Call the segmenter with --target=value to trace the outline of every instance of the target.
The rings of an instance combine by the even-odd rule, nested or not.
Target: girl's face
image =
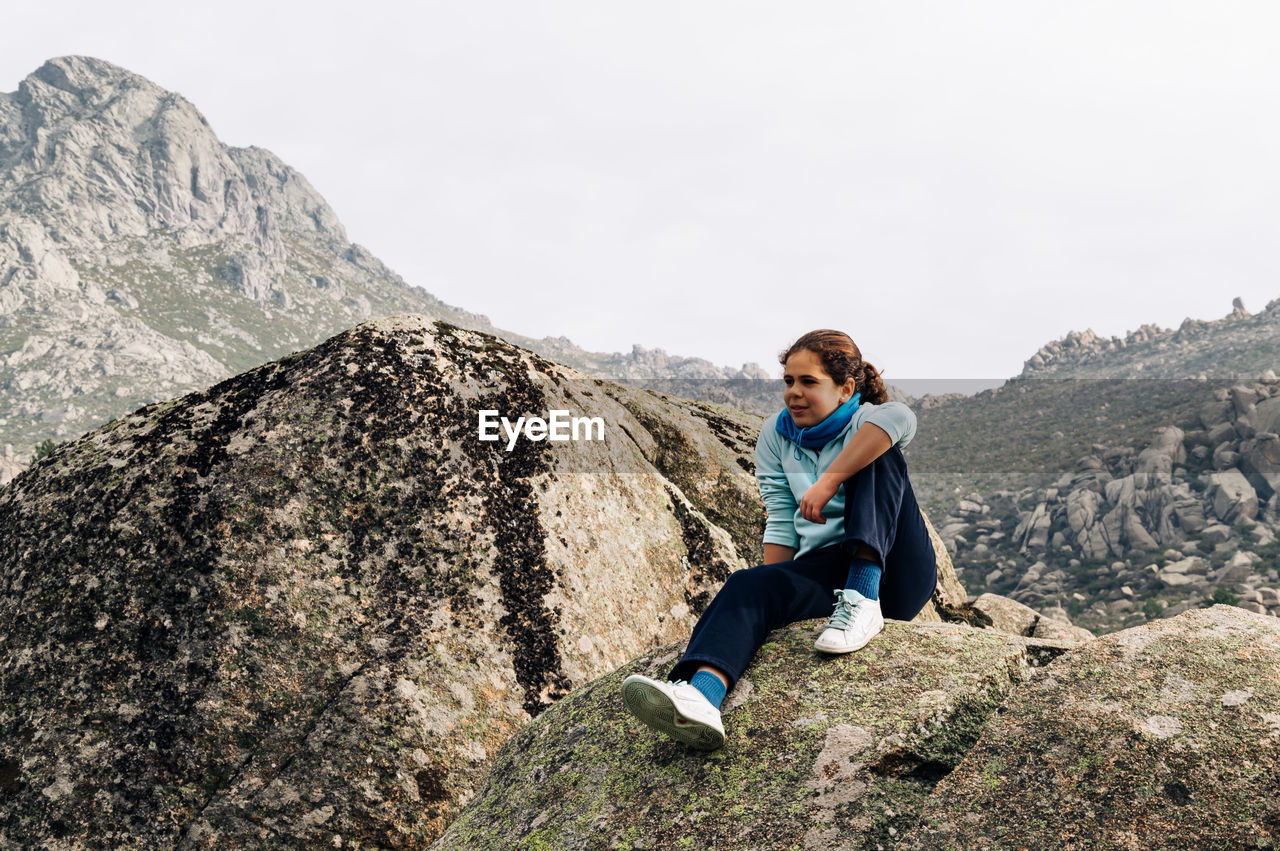
[[[852,397],[855,391],[855,381],[851,378],[838,387],[823,367],[820,357],[812,351],[803,349],[789,356],[785,364],[784,383],[784,402],[797,426],[806,428],[819,424],[841,405]]]

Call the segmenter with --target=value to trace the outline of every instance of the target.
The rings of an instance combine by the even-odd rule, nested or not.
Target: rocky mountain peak
[[[101,111],[105,104],[119,96],[122,91],[129,89],[149,91],[155,97],[165,95],[164,91],[143,77],[104,60],[86,56],[52,57],[22,81],[15,95],[9,95],[32,116],[47,118],[41,125],[47,128],[63,125],[75,119]]]
[[[17,92],[0,104],[0,187],[8,212],[43,222],[55,219],[54,241],[90,249],[123,237],[143,237],[155,230],[174,230],[181,245],[207,244],[222,236],[242,237],[269,261],[279,262],[285,254],[279,230],[317,231],[345,242],[337,216],[301,177],[261,148],[242,150],[223,146],[203,115],[188,100],[112,63],[89,57],[71,56],[51,59],[22,81]],[[266,272],[277,272],[268,261]]]
[[[123,85],[156,88],[146,78],[104,60],[89,56],[70,55],[50,58],[24,81],[23,89],[29,91],[33,81],[38,81],[76,96],[84,103],[92,102],[94,93],[111,92]]]

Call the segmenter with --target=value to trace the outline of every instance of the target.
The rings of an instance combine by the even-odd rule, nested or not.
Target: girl
[[[915,435],[915,416],[905,404],[890,401],[876,367],[864,362],[854,341],[837,330],[815,330],[799,338],[778,358],[785,369],[784,409],[765,422],[756,447],[756,472],[768,516],[764,536],[765,564],[732,573],[695,625],[686,651],[665,682],[634,674],[623,682],[623,700],[629,711],[650,727],[704,751],[722,746],[725,735],[718,709],[772,629],[828,613],[834,592],[835,608],[814,646],[821,652],[839,654],[859,650],[883,628],[883,616],[910,621],[930,599],[936,584],[936,558],[899,449]]]

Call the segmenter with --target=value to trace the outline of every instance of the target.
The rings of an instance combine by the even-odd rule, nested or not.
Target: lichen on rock
[[[663,647],[574,692],[513,737],[498,756],[486,784],[434,845],[439,848],[885,848],[921,849],[1128,848],[1274,848],[1280,845],[1280,679],[1280,632],[1275,619],[1215,605],[1080,643],[1023,636],[960,625],[888,622],[884,631],[855,655],[828,657],[811,650],[818,620],[774,631],[725,705],[726,744],[716,752],[702,753],[646,728],[624,710],[621,681],[633,672],[660,677],[683,648]]]
[[[1003,698],[1045,657],[1032,650],[1062,653],[1063,645],[953,624],[888,622],[885,631],[859,653],[834,658],[813,651],[812,640],[822,623],[812,620],[773,632],[745,673],[746,699],[725,703],[726,745],[707,755],[645,728],[621,705],[621,682],[631,672],[662,677],[683,646],[662,647],[579,689],[515,735],[498,756],[484,787],[435,844],[437,848],[822,848],[887,846],[916,824],[935,785],[962,760]]]
[[[921,825],[912,833],[907,848],[1275,848],[1280,846],[1280,623],[1275,619],[1219,604],[1100,637],[1059,657],[1033,682],[1012,692],[964,762],[939,784]]]
[[[733,541],[648,462],[619,425],[640,436],[644,428],[595,381],[490,336],[413,316],[373,322],[179,400],[144,408],[56,450],[0,492],[0,845],[63,841],[202,846],[345,842],[406,847],[430,841],[480,780],[488,761],[508,735],[572,688],[690,629],[697,615],[687,599],[708,594],[724,571],[746,566]],[[477,440],[478,411],[492,408],[511,418],[587,406],[610,421],[610,439],[590,445],[519,441],[513,448]],[[756,483],[727,448],[698,462],[730,471],[698,499],[748,504]],[[682,402],[647,400],[698,428]],[[687,549],[689,524],[706,526],[697,553]]]

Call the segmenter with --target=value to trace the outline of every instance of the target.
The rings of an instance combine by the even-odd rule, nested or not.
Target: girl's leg
[[[687,650],[668,677],[687,680],[703,666],[722,674],[731,690],[771,630],[802,620],[830,615],[833,590],[844,587],[851,558],[859,555],[872,558],[884,567],[879,592],[882,615],[901,620],[913,619],[930,599],[936,584],[936,557],[907,474],[906,463],[900,449],[893,446],[846,483],[845,541],[807,554],[801,559],[734,572],[695,625]]]
[[[741,676],[770,631],[797,621],[826,616],[831,612],[833,590],[843,586],[848,566],[847,558],[837,545],[805,555],[800,559],[768,565],[761,565],[732,573],[702,615],[693,631],[685,654],[668,675],[670,679],[689,680],[700,667],[707,666],[723,674],[730,691]]]
[[[879,594],[882,613],[886,617],[907,621],[917,615],[930,600],[936,584],[936,555],[907,474],[906,462],[899,448],[892,447],[845,483],[845,549],[851,556],[864,547],[870,549],[883,568]]]

